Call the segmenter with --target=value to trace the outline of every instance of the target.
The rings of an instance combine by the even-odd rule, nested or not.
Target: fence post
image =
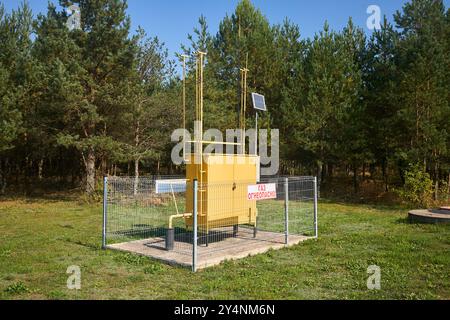
[[[288,243],[289,231],[289,187],[288,182],[289,184],[289,179],[287,178],[285,178],[285,184],[284,188],[285,194],[285,242],[286,246],[289,242]]]
[[[318,192],[317,181],[317,177],[314,177],[314,222],[315,234],[315,238],[318,238]]]
[[[192,271],[195,272],[197,271],[197,251],[198,229],[197,208],[198,186],[198,182],[196,178],[193,182],[193,235],[193,246],[192,267]]]
[[[103,219],[102,238],[102,249],[106,249],[106,244],[107,238],[106,240],[107,226],[107,211],[108,183],[108,178],[106,175],[103,180]]]

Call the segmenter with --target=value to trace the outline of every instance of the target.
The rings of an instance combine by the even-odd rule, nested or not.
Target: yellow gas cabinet
[[[195,163],[194,160],[195,155],[191,155],[187,164],[186,178],[189,182],[197,179],[199,183],[198,186],[197,204],[198,218],[198,229],[203,232],[207,233],[213,229],[246,224],[256,226],[257,209],[256,208],[256,201],[247,199],[248,185],[256,184],[258,171],[259,157],[254,155],[228,155],[204,154],[202,163]],[[193,192],[192,188],[187,188],[186,193],[186,212],[193,212]],[[192,227],[193,221],[192,216],[188,216],[185,219],[187,227]]]

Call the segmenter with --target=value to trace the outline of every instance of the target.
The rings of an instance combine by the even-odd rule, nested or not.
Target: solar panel
[[[262,111],[267,111],[266,107],[265,98],[263,95],[256,93],[252,93],[252,97],[254,109]]]

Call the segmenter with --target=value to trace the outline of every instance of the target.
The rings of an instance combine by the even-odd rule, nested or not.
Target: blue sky
[[[129,7],[128,12],[131,17],[133,30],[139,25],[143,27],[149,35],[153,36],[157,35],[167,46],[172,56],[176,52],[180,52],[180,43],[187,43],[187,34],[192,32],[193,27],[197,25],[198,17],[202,14],[206,16],[211,33],[216,33],[219,23],[227,13],[231,15],[239,0],[128,0]],[[362,27],[368,34],[372,33],[366,26],[366,21],[369,16],[366,12],[369,5],[376,5],[380,7],[382,15],[386,15],[391,22],[394,12],[402,7],[406,0],[252,0],[255,6],[259,8],[272,24],[279,23],[286,17],[300,26],[302,37],[311,37],[322,28],[325,20],[329,22],[332,29],[339,30],[345,26],[350,15],[356,24]],[[28,0],[34,13],[45,12],[47,4],[46,0]],[[22,0],[0,0],[5,4],[7,11],[17,7]],[[444,0],[448,9],[450,0]],[[57,0],[50,0],[56,4]]]

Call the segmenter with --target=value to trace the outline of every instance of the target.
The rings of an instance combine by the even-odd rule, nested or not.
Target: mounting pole
[[[255,155],[258,155],[258,112],[256,109],[256,120],[255,137]]]
[[[183,137],[183,159],[186,163],[186,137],[185,133],[186,129],[186,60],[188,56],[184,54],[180,56],[183,58],[183,91],[182,95],[183,95],[182,99],[183,109],[183,130],[184,128]]]
[[[204,57],[207,53],[199,51],[198,50],[197,55],[196,71],[197,79],[196,93],[197,99],[196,107],[197,111],[197,120],[199,124],[199,135],[197,143],[197,150],[198,154],[195,155],[196,161],[199,161],[200,169],[197,175],[199,182],[200,187],[203,191],[204,186],[203,179],[204,172],[203,165],[203,101],[203,95],[204,85],[203,81],[204,61]],[[203,195],[200,191],[200,200],[199,213],[202,214],[203,212]]]
[[[240,69],[241,73],[241,117],[240,122],[241,122],[240,126],[241,132],[242,138],[241,136],[242,142],[242,154],[245,154],[245,128],[246,126],[245,121],[246,115],[247,93],[247,76],[249,69],[248,70],[247,67]]]

